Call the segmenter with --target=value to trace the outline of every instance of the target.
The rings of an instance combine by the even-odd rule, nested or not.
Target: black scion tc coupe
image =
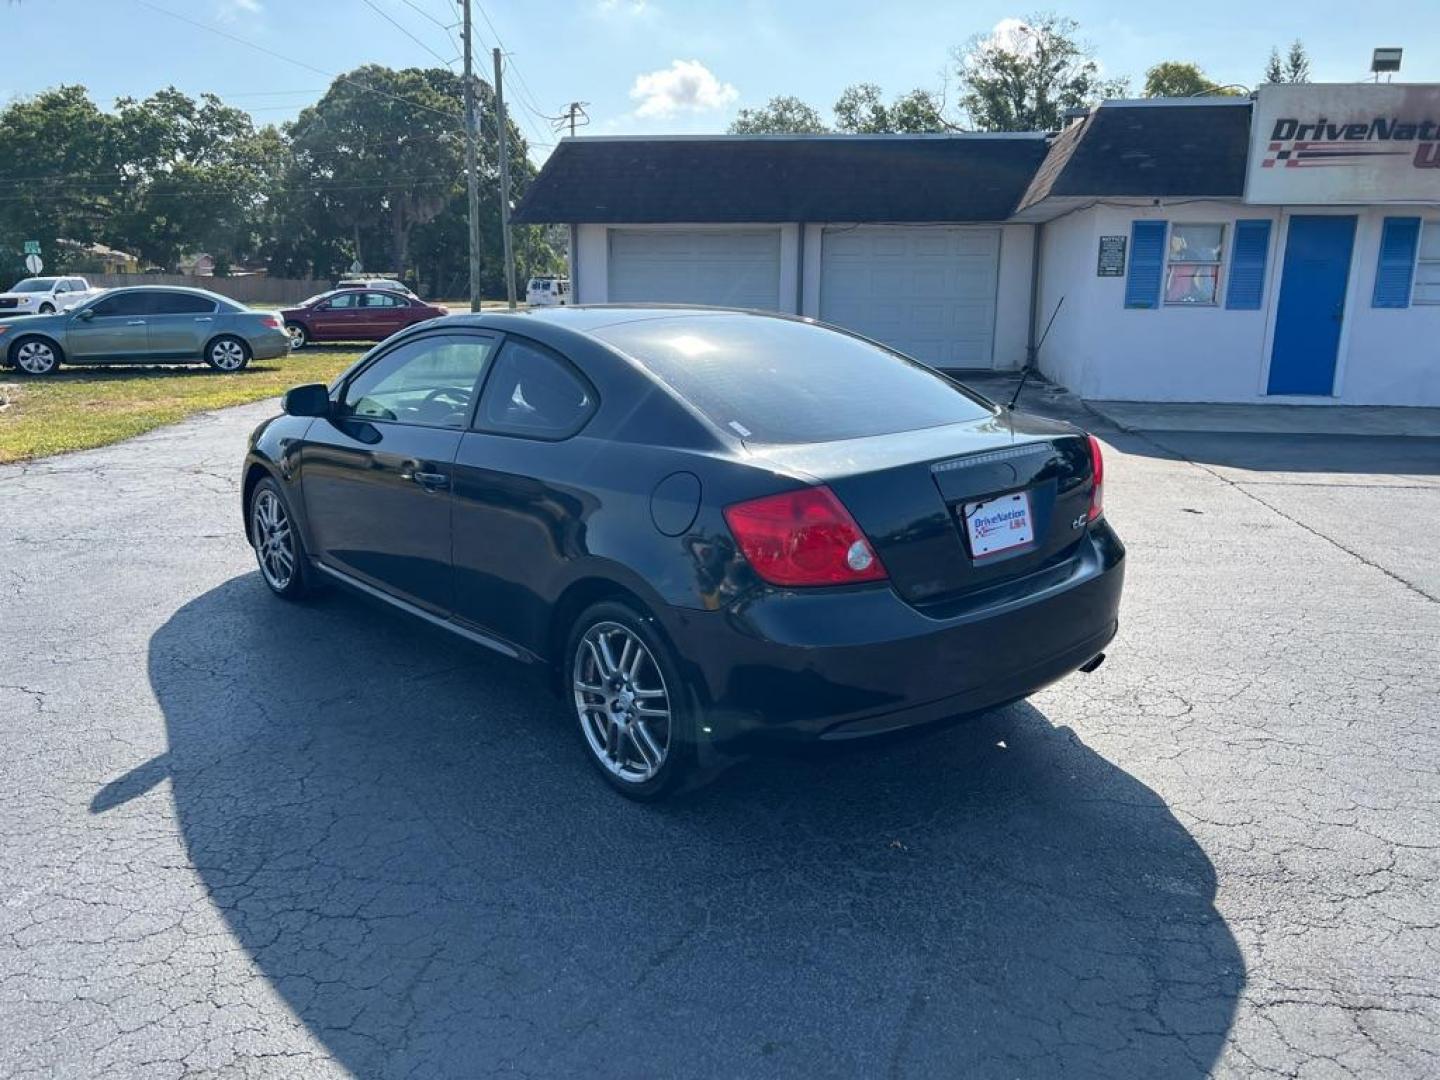
[[[300,386],[285,395],[285,413],[255,430],[244,467],[243,519],[265,583],[281,598],[297,598],[324,581],[343,584],[510,657],[554,666],[586,752],[613,787],[637,799],[666,793],[688,772],[774,739],[852,740],[993,707],[1099,663],[1116,630],[1125,550],[1102,514],[1102,456],[1097,440],[1071,425],[1011,411],[876,343],[798,318],[717,309],[608,306],[444,317],[393,336],[328,386]]]

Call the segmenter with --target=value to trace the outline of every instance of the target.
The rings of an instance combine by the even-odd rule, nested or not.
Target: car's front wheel
[[[624,603],[606,601],[588,608],[575,623],[567,643],[565,679],[570,690],[582,739],[589,756],[608,782],[628,798],[653,800],[673,790],[690,770],[694,759],[693,726],[675,661],[652,619]]]
[[[251,355],[248,345],[241,339],[233,336],[225,335],[215,339],[207,346],[205,356],[207,364],[215,370],[226,373],[238,372],[248,365]]]
[[[15,343],[9,357],[12,365],[29,375],[48,375],[56,371],[60,365],[62,356],[59,347],[47,339],[32,336],[22,338]]]
[[[287,322],[284,327],[289,336],[292,351],[304,348],[308,343],[308,333],[305,327],[301,324],[293,322]]]
[[[42,315],[54,314],[56,309],[53,304],[47,303],[42,303],[37,312]]]
[[[312,590],[309,569],[303,545],[284,495],[276,481],[267,477],[259,482],[252,493],[249,515],[251,542],[254,548],[262,579],[274,594],[288,600],[300,599]]]

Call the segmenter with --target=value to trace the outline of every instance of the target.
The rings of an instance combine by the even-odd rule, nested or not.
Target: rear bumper
[[[289,336],[283,329],[254,336],[250,339],[250,344],[253,358],[258,360],[271,359],[288,355],[291,349],[291,344]]]
[[[861,738],[982,710],[1023,697],[1075,671],[1103,650],[1116,633],[1124,570],[1124,548],[1104,521],[1092,528],[1070,560],[939,615],[919,612],[884,586],[808,593],[779,591],[721,612],[670,612],[672,638],[688,665],[710,740],[718,746],[739,748],[772,740],[839,740]]]

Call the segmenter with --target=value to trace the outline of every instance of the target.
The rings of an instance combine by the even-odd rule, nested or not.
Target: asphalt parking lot
[[[1423,1077],[1440,1071],[1440,440],[1107,433],[1107,509],[1131,550],[1121,633],[1102,669],[945,732],[857,754],[754,762],[671,804],[630,806],[591,775],[565,712],[529,672],[343,594],[291,608],[266,595],[240,533],[235,488],[244,435],[273,405],[200,417],[117,446],[0,470],[0,1074],[7,1076],[530,1076]]]

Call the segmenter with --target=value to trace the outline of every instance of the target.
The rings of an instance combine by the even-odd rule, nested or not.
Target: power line
[[[214,26],[188,17],[147,0],[133,0],[137,4],[257,51],[323,76],[407,105],[413,108],[435,113],[457,121],[463,120],[461,114],[441,109],[387,92],[341,75],[337,75],[300,60],[282,54],[244,38]]]
[[[449,33],[453,28],[453,24],[448,24],[439,19],[415,3],[411,0],[401,0],[410,8],[437,26]]]
[[[535,103],[535,98],[508,48],[503,41],[483,5],[477,2],[476,6],[495,38],[497,45],[506,56],[507,62],[512,69],[520,87],[524,92],[524,97],[529,99],[530,104],[537,115],[545,115]]]
[[[256,192],[257,196],[266,197],[277,194],[327,194],[332,192],[393,190],[397,183],[405,183],[407,187],[426,186],[458,185],[459,176],[433,175],[427,177],[396,177],[382,183],[378,182],[359,184],[317,184],[267,189]],[[225,197],[243,193],[200,188],[160,191],[146,191],[140,194],[143,199],[177,197],[192,198],[202,195]],[[98,194],[90,191],[46,192],[46,196],[52,198],[64,196],[72,197]],[[33,197],[28,195],[0,195],[0,202],[22,201]]]
[[[443,57],[373,2],[373,0],[363,0],[367,7],[383,18],[403,34],[443,64],[448,68],[454,60],[448,60]]]

